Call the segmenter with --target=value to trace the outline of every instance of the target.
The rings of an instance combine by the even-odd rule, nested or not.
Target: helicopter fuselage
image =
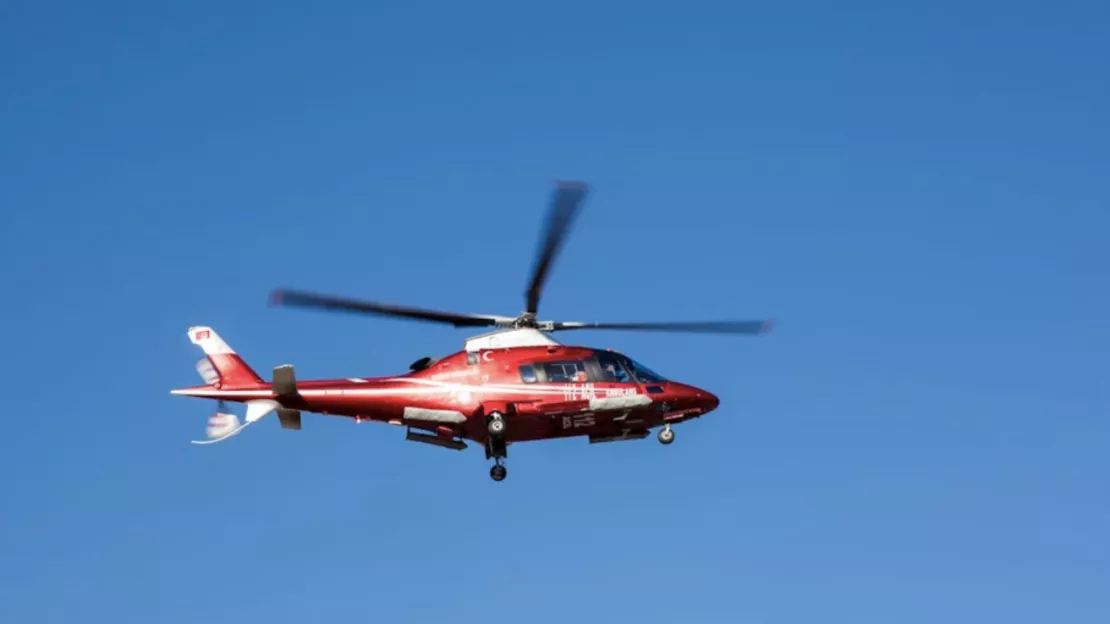
[[[175,394],[233,402],[275,401],[281,408],[383,423],[426,431],[444,440],[465,439],[485,444],[488,439],[487,417],[492,413],[504,414],[506,443],[587,435],[594,442],[645,437],[652,427],[678,422],[710,412],[718,406],[718,398],[708,391],[661,377],[623,354],[583,346],[544,345],[463,350],[429,363],[423,368],[399,376],[296,381],[295,392],[280,393],[270,382],[215,384],[175,390]]]

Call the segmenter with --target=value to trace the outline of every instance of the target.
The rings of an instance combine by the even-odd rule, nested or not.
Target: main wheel
[[[491,467],[490,471],[490,475],[493,480],[499,482],[505,479],[507,475],[507,470],[505,466],[500,464],[498,464]]]
[[[659,442],[665,445],[671,444],[675,438],[675,433],[669,426],[665,426],[658,434],[658,438]]]

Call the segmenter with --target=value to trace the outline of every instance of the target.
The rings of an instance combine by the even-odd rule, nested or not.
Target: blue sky
[[[570,3],[141,3],[7,2],[0,5],[0,185],[6,439],[0,459],[0,622],[68,622],[103,615],[117,622],[486,621],[494,612],[535,621],[790,622],[1105,622],[1110,616],[1108,322],[1110,124],[1110,11],[1105,3],[794,3],[750,7],[734,3]],[[583,332],[566,340],[619,349],[667,376],[713,390],[723,402],[713,416],[678,427],[674,446],[647,441],[594,447],[572,440],[514,447],[506,482],[492,483],[481,451],[452,452],[405,442],[401,430],[310,416],[296,434],[267,421],[227,444],[196,448],[211,406],[167,391],[197,381],[187,326],[211,324],[259,371],[292,362],[300,378],[392,374],[419,357],[456,351],[467,333],[439,326],[266,308],[267,292],[281,284],[462,311],[516,314],[553,180],[586,179],[594,190],[549,284],[543,316],[571,320],[667,320],[776,317],[777,331],[763,339]]]

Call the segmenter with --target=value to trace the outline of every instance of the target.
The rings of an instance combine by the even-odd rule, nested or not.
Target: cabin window
[[[578,360],[573,361],[562,361],[548,362],[543,364],[543,368],[548,382],[553,383],[579,383],[588,381],[588,378],[584,361]]]
[[[521,378],[525,383],[535,383],[537,380],[537,375],[534,366],[530,364],[526,364],[519,367]]]

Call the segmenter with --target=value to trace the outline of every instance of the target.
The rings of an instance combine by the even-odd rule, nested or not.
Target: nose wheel
[[[505,479],[507,475],[507,470],[505,466],[500,463],[500,458],[498,458],[498,463],[491,467],[490,472],[490,477],[495,481],[499,482]]]
[[[658,435],[658,439],[661,444],[668,445],[674,442],[675,436],[674,432],[669,425],[665,425],[664,428],[659,431]]]

